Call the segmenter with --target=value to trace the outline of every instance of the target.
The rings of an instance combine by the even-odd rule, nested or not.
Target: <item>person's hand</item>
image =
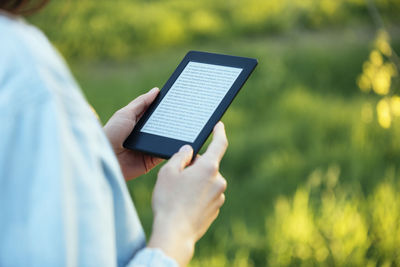
[[[161,249],[168,255],[176,260],[181,266],[185,266],[189,262],[193,255],[195,242],[201,238],[218,215],[219,211],[225,200],[224,192],[227,185],[226,181],[219,172],[219,165],[228,145],[223,123],[219,122],[214,129],[213,139],[205,153],[201,156],[197,157],[193,164],[189,165],[193,155],[193,151],[191,147],[187,145],[183,146],[160,170],[153,194],[152,203],[154,215],[153,230],[148,246]]]
[[[134,178],[146,173],[162,161],[163,160],[140,152],[129,150],[123,147],[123,143],[129,135],[140,118],[159,93],[159,88],[154,88],[148,92],[138,97],[131,102],[126,106],[116,112],[109,120],[104,127],[104,131],[110,142],[117,157],[123,174],[126,180]]]

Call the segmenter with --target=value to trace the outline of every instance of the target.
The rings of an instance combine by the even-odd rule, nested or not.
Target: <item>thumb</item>
[[[186,166],[190,164],[193,154],[193,150],[191,146],[189,145],[185,145],[181,147],[179,151],[172,156],[168,163],[172,168],[177,170],[182,171]]]
[[[129,103],[124,109],[126,109],[132,118],[133,121],[137,122],[139,118],[143,113],[150,105],[154,100],[158,94],[159,93],[159,89],[158,88],[154,88],[145,94],[141,95]]]

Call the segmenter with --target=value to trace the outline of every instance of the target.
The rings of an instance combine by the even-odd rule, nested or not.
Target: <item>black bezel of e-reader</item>
[[[168,80],[154,101],[138,122],[131,133],[122,145],[126,148],[143,152],[159,157],[167,159],[177,152],[179,148],[186,144],[191,145],[194,151],[193,156],[194,158],[211,133],[215,125],[221,118],[258,63],[256,59],[196,51],[189,51]],[[242,71],[212,115],[193,143],[161,136],[151,134],[140,131],[146,122],[158,106],[169,90],[186,66],[191,61],[195,62],[242,68]]]

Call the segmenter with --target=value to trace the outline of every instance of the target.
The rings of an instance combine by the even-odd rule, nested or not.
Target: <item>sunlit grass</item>
[[[203,40],[228,39],[232,40],[239,35],[245,35],[281,33],[298,29],[320,29],[326,27],[338,27],[351,24],[359,20],[364,21],[369,19],[366,10],[365,1],[361,0],[234,0],[230,1],[220,0],[189,1],[183,0],[146,1],[142,0],[133,1],[129,0],[103,1],[95,1],[59,0],[50,2],[47,8],[39,15],[32,18],[33,22],[41,27],[67,58],[76,59],[110,59],[124,62],[128,58],[135,58],[138,54],[145,53],[151,54],[154,49],[158,50]],[[398,19],[397,15],[400,10],[400,2],[396,0],[375,0],[381,11],[389,16]]]

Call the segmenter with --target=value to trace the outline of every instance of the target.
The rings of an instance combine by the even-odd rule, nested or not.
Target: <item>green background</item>
[[[356,81],[369,54],[377,30],[363,0],[308,0],[190,1],[176,0],[154,1],[100,1],[54,0],[40,13],[29,19],[41,28],[66,58],[89,101],[97,111],[103,124],[117,110],[156,85],[161,88],[188,50],[202,50],[258,58],[259,65],[222,119],[225,123],[230,145],[221,165],[221,171],[228,181],[225,203],[218,218],[197,245],[191,266],[400,266],[400,200],[399,192],[400,134],[399,118],[389,129],[382,129],[377,122],[375,107],[379,97],[371,93],[365,94],[358,89]],[[157,174],[157,168],[148,174],[128,183],[132,197],[147,233],[151,231],[151,195]],[[394,50],[400,52],[400,0],[380,0],[375,1],[391,36]]]

